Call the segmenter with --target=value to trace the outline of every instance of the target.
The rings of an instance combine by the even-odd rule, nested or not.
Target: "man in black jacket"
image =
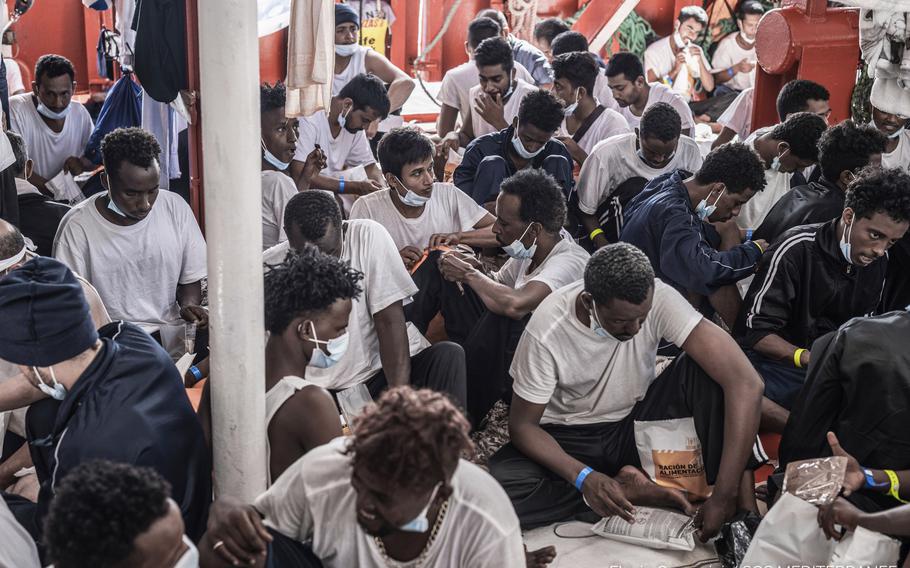
[[[880,167],[887,137],[870,125],[859,125],[847,120],[825,131],[818,142],[819,164],[822,174],[818,180],[793,189],[782,196],[755,232],[754,238],[767,240],[772,243],[784,232],[797,226],[828,221],[841,214],[844,203],[846,188],[859,170],[868,165]]]
[[[887,250],[905,234],[910,224],[910,176],[897,169],[881,170],[868,167],[850,184],[841,216],[827,223],[797,227],[785,233],[762,259],[756,276],[749,289],[733,332],[765,380],[765,398],[789,410],[803,385],[812,354],[809,349],[816,338],[837,328],[851,318],[871,314],[880,303],[887,265]],[[765,427],[781,429],[786,418],[786,412],[765,403]]]

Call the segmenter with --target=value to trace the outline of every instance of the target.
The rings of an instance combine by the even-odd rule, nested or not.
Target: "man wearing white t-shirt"
[[[349,81],[337,96],[332,97],[329,110],[317,112],[300,120],[296,152],[290,167],[291,174],[301,191],[310,187],[328,190],[341,194],[364,195],[385,187],[364,130],[374,121],[388,116],[390,103],[385,86],[381,80],[372,75],[360,74]],[[320,172],[310,178],[308,186],[304,174],[306,159],[318,146],[325,155],[326,165]]]
[[[739,6],[736,16],[739,32],[730,34],[720,42],[712,58],[715,70],[714,75],[715,82],[718,86],[716,94],[732,91],[741,91],[754,86],[757,57],[755,51],[755,40],[758,24],[765,11],[761,3],[755,0],[748,0]]]
[[[631,132],[624,117],[616,111],[606,107],[593,95],[596,78],[601,71],[592,55],[586,52],[571,52],[559,55],[552,61],[554,72],[554,94],[565,103],[565,117],[558,139],[565,144],[573,158],[579,165],[583,165],[590,152],[597,143],[613,136]]]
[[[470,246],[496,246],[496,240],[491,230],[495,218],[454,185],[435,181],[433,166],[434,147],[432,141],[418,129],[413,127],[395,128],[384,136],[378,147],[378,154],[389,188],[360,198],[355,202],[350,215],[350,219],[373,219],[389,232],[406,268],[411,269],[423,258],[424,251],[454,241]]]
[[[910,131],[905,128],[910,117],[910,105],[898,87],[897,92],[893,92],[890,84],[876,79],[870,96],[872,125],[888,138],[882,156],[882,166],[889,168],[901,168],[910,174]]]
[[[581,169],[577,186],[578,206],[581,213],[580,220],[592,246],[600,248],[619,239],[623,224],[623,207],[645,187],[649,181],[669,171],[680,169],[690,172],[698,171],[702,163],[700,151],[694,140],[681,134],[680,117],[673,107],[665,103],[658,103],[646,109],[636,133],[618,135],[597,144]]]
[[[431,346],[412,324],[406,324],[403,306],[419,290],[401,262],[397,249],[387,231],[374,221],[358,219],[342,222],[341,211],[331,193],[315,190],[298,194],[290,200],[284,214],[284,224],[289,240],[264,252],[264,263],[269,265],[281,262],[289,252],[302,250],[309,245],[314,245],[327,254],[338,257],[363,274],[362,294],[353,300],[348,327],[349,340],[344,356],[329,368],[306,368],[306,380],[335,392],[365,384],[374,398],[390,386],[410,385],[434,389],[447,394],[463,408],[465,401],[465,366],[463,349],[451,342],[440,342]]]
[[[723,128],[710,147],[715,148],[738,137],[739,140],[744,140],[751,132],[753,88],[749,87],[741,91],[716,121]]]
[[[674,25],[674,31],[672,35],[656,41],[644,51],[644,67],[648,83],[664,82],[673,86],[673,90],[681,95],[685,101],[691,100],[696,91],[695,80],[701,80],[701,86],[699,91],[710,92],[714,90],[715,79],[711,73],[712,65],[700,47],[694,43],[708,24],[708,16],[704,9],[698,6],[687,6],[682,8]]]
[[[529,169],[520,171],[504,181],[496,205],[497,220],[493,229],[497,242],[510,258],[497,272],[490,272],[473,256],[452,250],[429,258],[414,275],[420,290],[408,312],[409,319],[423,331],[438,313],[442,313],[448,338],[465,346],[468,374],[468,416],[475,425],[479,424],[496,401],[508,392],[508,371],[512,355],[529,316],[548,295],[581,277],[589,254],[561,231],[566,219],[566,202],[553,177],[540,170]]]
[[[206,276],[206,245],[191,209],[179,195],[158,189],[160,148],[154,136],[138,127],[114,130],[103,139],[102,150],[106,174],[101,178],[109,192],[93,196],[72,209],[62,220],[54,242],[54,256],[91,282],[96,288],[113,319],[134,323],[149,333],[163,332],[186,321],[206,326],[208,314],[202,307],[201,279]]]
[[[594,57],[598,67],[592,94],[604,107],[619,112],[620,108],[613,96],[605,74],[606,63],[596,54],[589,50],[589,43],[583,34],[574,31],[560,34],[554,41],[551,47],[553,57],[569,53],[577,52],[586,53]]]
[[[607,80],[613,95],[620,108],[620,113],[625,117],[630,128],[636,128],[646,108],[658,102],[668,103],[675,109],[681,118],[682,134],[691,135],[694,129],[695,123],[691,110],[682,97],[665,85],[658,83],[647,83],[641,61],[635,54],[622,52],[614,55],[609,61],[606,71]]]
[[[10,58],[4,57],[2,61],[6,72],[6,78],[9,96],[14,96],[25,92],[25,87],[22,78],[22,72],[17,62]]]
[[[467,422],[450,401],[432,391],[401,387],[388,391],[355,422],[353,437],[340,438],[305,455],[251,505],[241,505],[222,499],[213,506],[209,528],[199,547],[204,567],[267,561],[268,565],[337,568],[383,568],[393,565],[418,565],[425,568],[523,568],[527,565],[546,566],[556,554],[552,547],[524,555],[518,520],[504,492],[486,472],[459,456],[472,451]]]
[[[437,135],[442,139],[455,129],[459,113],[463,122],[469,115],[472,99],[470,95],[471,89],[479,84],[478,69],[474,59],[474,51],[484,39],[500,36],[501,28],[497,22],[489,18],[481,17],[471,22],[468,27],[465,50],[470,60],[446,72],[436,98],[441,104],[436,126]],[[521,64],[514,62],[515,78],[529,84],[534,84],[532,76]]]
[[[617,515],[631,523],[635,505],[668,506],[695,514],[694,524],[702,542],[714,536],[739,507],[755,510],[751,470],[766,459],[757,440],[763,384],[731,336],[696,312],[682,296],[656,278],[647,257],[633,246],[621,242],[598,250],[587,264],[583,280],[555,292],[537,308],[520,341],[510,370],[514,380],[509,427],[512,441],[490,459],[491,474],[504,486],[524,528],[573,518],[592,509],[599,516]],[[636,422],[692,417],[702,450],[705,475],[714,493],[696,510],[681,491],[654,485],[643,473],[635,439]],[[658,343],[666,338],[686,352],[658,377],[654,371]]]
[[[36,64],[32,93],[24,93],[10,98],[9,128],[25,139],[28,154],[33,162],[33,172],[28,181],[40,189],[55,193],[55,197],[73,199],[71,195],[47,186],[47,182],[64,173],[74,176],[95,167],[84,155],[85,147],[94,127],[90,115],[83,105],[71,100],[75,87],[75,69],[70,61],[60,55],[43,55]]]
[[[761,158],[765,169],[766,189],[744,205],[736,220],[738,226],[743,229],[757,229],[780,198],[791,189],[791,173],[803,170],[817,163],[818,159],[818,141],[828,124],[819,116],[806,112],[798,112],[790,115],[784,122],[773,127],[762,128],[754,132],[744,143],[755,150]]]

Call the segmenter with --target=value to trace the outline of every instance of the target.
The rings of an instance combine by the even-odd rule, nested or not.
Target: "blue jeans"
[[[764,396],[788,410],[790,410],[806,379],[807,369],[796,368],[791,362],[784,362],[772,360],[751,350],[747,350],[746,354],[765,382],[765,389]]]

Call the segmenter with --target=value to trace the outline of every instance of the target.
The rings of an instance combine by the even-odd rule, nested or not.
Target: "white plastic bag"
[[[695,547],[694,534],[695,530],[691,518],[683,514],[671,511],[646,507],[635,507],[634,523],[630,523],[617,516],[604,518],[591,527],[592,532],[603,537],[655,549],[692,551]]]

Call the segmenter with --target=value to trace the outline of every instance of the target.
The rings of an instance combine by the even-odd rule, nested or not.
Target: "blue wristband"
[[[877,483],[874,481],[874,477],[871,470],[867,468],[864,468],[863,471],[865,479],[865,488],[879,488],[890,487],[890,482]]]
[[[582,491],[583,482],[589,474],[593,472],[592,468],[585,466],[579,473],[574,483],[577,490]]]
[[[189,368],[189,371],[196,379],[198,381],[203,379],[203,376],[200,370],[194,365]]]
[[[345,189],[345,180],[343,176],[339,180],[339,192],[340,194],[344,193]]]
[[[745,234],[745,242],[747,242],[751,241],[754,233],[754,230],[751,228],[747,228]]]

